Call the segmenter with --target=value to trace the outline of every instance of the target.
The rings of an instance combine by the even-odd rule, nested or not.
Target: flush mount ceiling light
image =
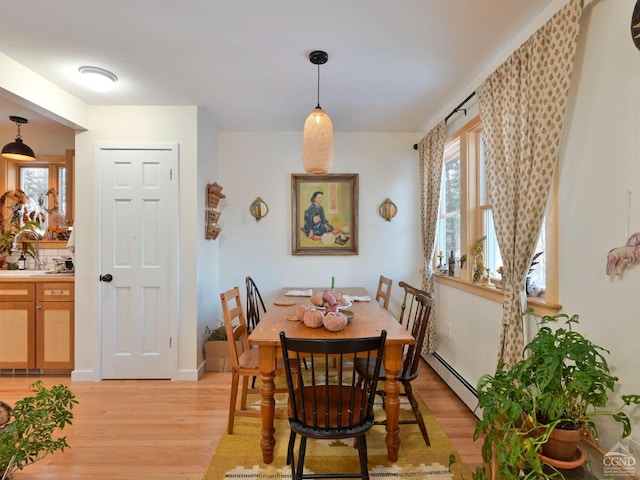
[[[97,91],[107,91],[111,89],[118,80],[116,75],[109,71],[98,67],[90,66],[81,66],[78,70],[81,75],[81,78],[84,84],[90,88]]]
[[[303,139],[303,167],[306,172],[314,174],[325,174],[331,171],[333,164],[334,154],[333,131],[332,121],[320,106],[319,101],[320,79],[320,65],[325,64],[328,60],[328,54],[323,51],[314,51],[309,54],[310,62],[318,66],[317,99],[317,105],[313,112],[308,116],[304,124]]]
[[[20,130],[21,124],[25,124],[29,121],[24,118],[16,116],[9,116],[10,120],[16,123],[17,127],[17,134],[15,141],[4,146],[0,155],[3,157],[20,161],[32,161],[36,159],[33,150],[27,145],[23,143]]]

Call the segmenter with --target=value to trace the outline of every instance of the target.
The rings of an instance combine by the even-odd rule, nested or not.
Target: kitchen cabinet
[[[19,369],[72,370],[74,365],[74,281],[57,280],[53,281],[42,281],[34,275],[34,280],[21,279],[17,282],[1,279],[0,287],[0,369]]]

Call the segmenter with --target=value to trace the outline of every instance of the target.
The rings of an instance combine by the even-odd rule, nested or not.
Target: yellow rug
[[[370,478],[375,480],[408,479],[416,480],[427,479],[432,480],[471,479],[471,472],[460,460],[456,450],[424,403],[419,400],[432,446],[427,447],[417,425],[401,425],[401,443],[398,462],[388,461],[385,440],[385,426],[374,426],[367,436],[367,444]],[[268,465],[262,463],[262,456],[259,443],[261,423],[259,418],[245,417],[236,417],[233,435],[224,434],[210,464],[205,480],[291,480],[291,468],[286,463],[286,450],[290,432],[287,420],[275,420],[276,444],[273,463]],[[351,441],[317,441],[309,439],[307,443],[307,453],[305,459],[305,473],[359,472],[358,454]],[[406,399],[402,398],[401,418],[412,419],[413,415]],[[456,462],[449,467],[452,454]]]

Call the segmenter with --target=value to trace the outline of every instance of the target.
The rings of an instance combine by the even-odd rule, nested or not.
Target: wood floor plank
[[[58,452],[14,474],[13,480],[103,480],[108,477],[123,480],[169,479],[182,480],[202,480],[218,442],[226,429],[229,389],[231,374],[206,372],[199,382],[179,382],[148,380],[108,380],[100,382],[72,382],[68,376],[12,376],[4,375],[0,377],[0,400],[11,404],[29,394],[28,385],[41,378],[45,385],[67,384],[80,402],[74,410],[74,424],[63,431],[71,447],[63,452]],[[470,469],[482,464],[479,443],[472,440],[476,419],[470,411],[425,362],[421,362],[419,378],[414,382],[414,388],[429,407]]]

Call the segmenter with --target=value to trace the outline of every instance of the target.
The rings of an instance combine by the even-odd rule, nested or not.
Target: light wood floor
[[[69,386],[80,402],[74,410],[75,418],[72,425],[63,431],[71,447],[63,452],[58,452],[14,474],[11,480],[102,480],[107,479],[130,480],[162,479],[201,480],[226,426],[230,377],[231,373],[206,373],[199,382],[179,382],[148,380],[134,380],[91,382],[71,382],[69,377],[53,376],[0,376],[0,399],[12,405],[17,400],[29,394],[28,386],[40,377],[46,385],[63,383]],[[471,470],[482,463],[479,442],[473,442],[472,437],[476,419],[469,410],[424,361],[422,362],[420,376],[414,383],[415,389],[427,404]],[[256,449],[260,436],[256,431]]]

